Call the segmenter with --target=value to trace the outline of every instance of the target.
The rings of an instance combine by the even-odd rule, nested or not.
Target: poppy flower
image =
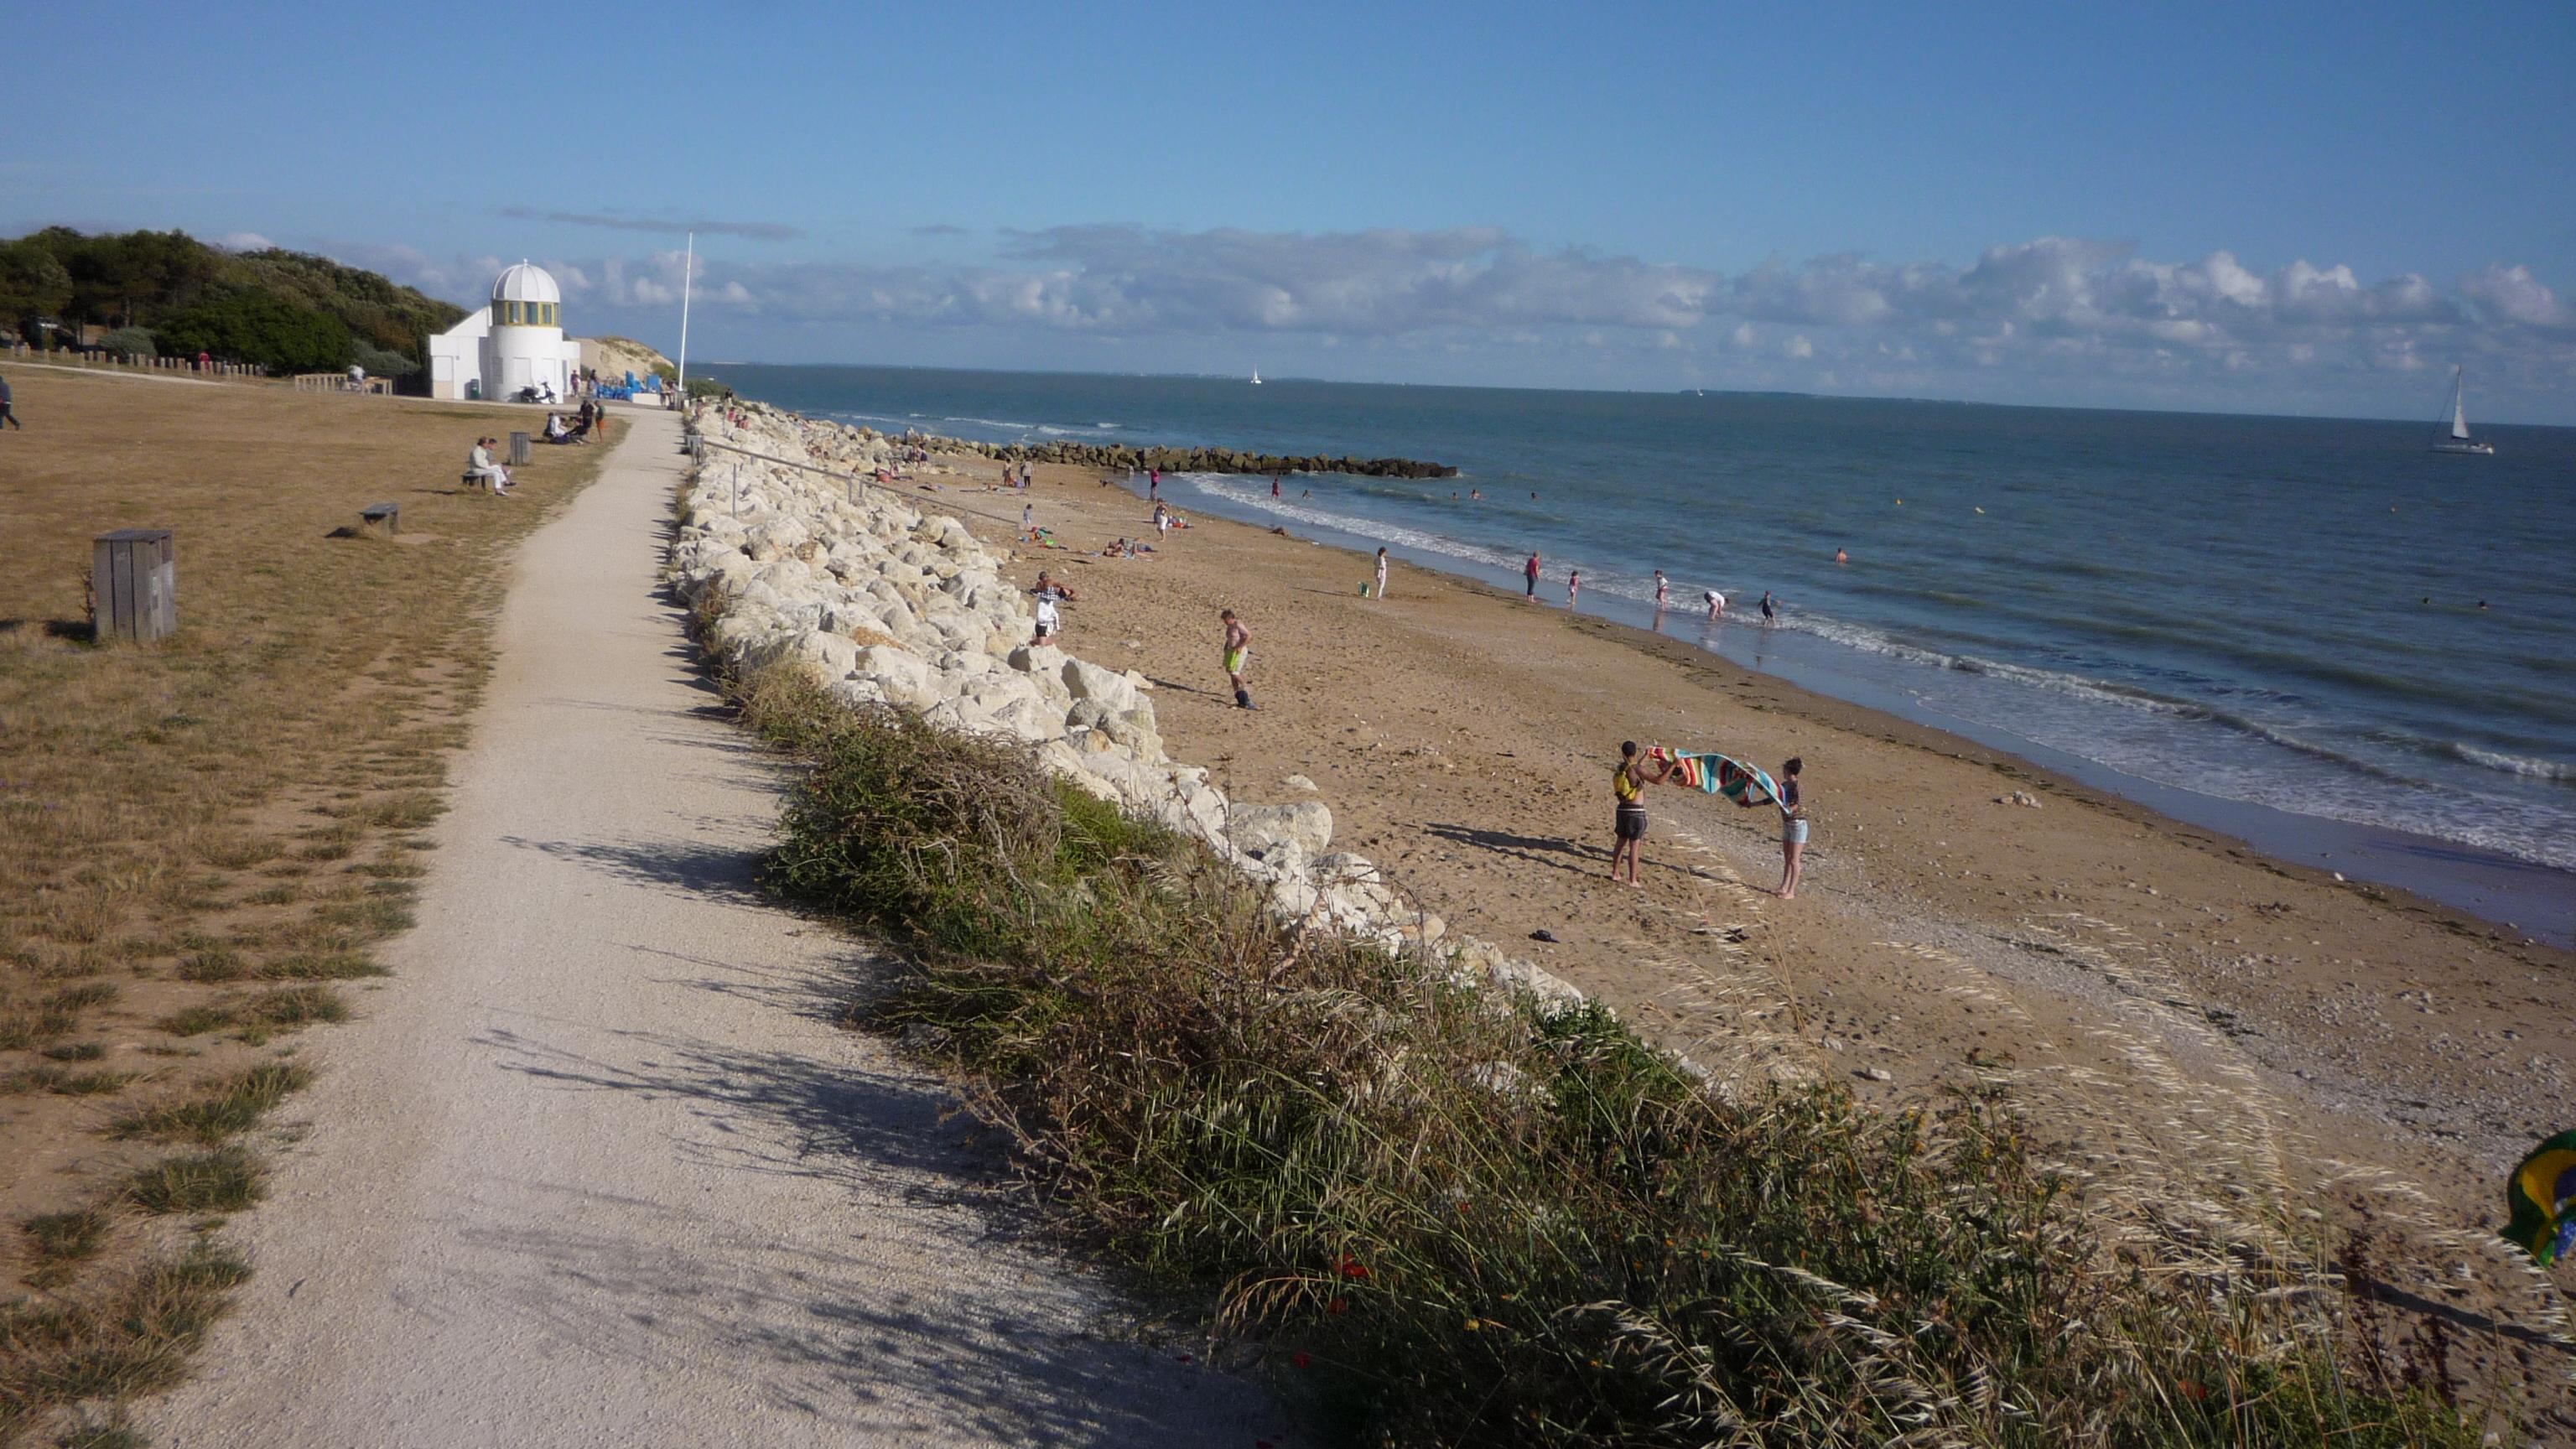
[[[1294,1367],[1302,1370],[1310,1367],[1312,1362],[1310,1355],[1303,1351],[1298,1351],[1291,1354],[1291,1361]]]
[[[1324,1308],[1328,1315],[1340,1315],[1347,1311],[1347,1304],[1344,1299],[1337,1297],[1328,1301]]]

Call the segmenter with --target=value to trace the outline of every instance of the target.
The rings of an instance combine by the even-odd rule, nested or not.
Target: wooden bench
[[[390,535],[399,533],[399,505],[393,502],[381,502],[366,506],[360,510],[362,526],[369,531]]]

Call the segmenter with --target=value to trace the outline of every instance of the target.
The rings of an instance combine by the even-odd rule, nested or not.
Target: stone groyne
[[[805,669],[831,698],[853,708],[884,704],[916,712],[935,725],[1027,744],[1045,768],[1090,793],[1198,839],[1262,889],[1274,914],[1306,928],[1332,930],[1440,965],[1458,975],[1573,1002],[1580,994],[1542,969],[1461,932],[1401,896],[1365,857],[1331,849],[1331,809],[1315,797],[1264,805],[1229,799],[1203,768],[1170,759],[1157,726],[1149,681],[1135,671],[1111,671],[1033,639],[1033,609],[1021,590],[1002,576],[1004,561],[955,517],[924,510],[911,495],[857,476],[897,465],[906,447],[875,433],[746,403],[700,421],[704,439],[754,456],[706,451],[683,496],[666,576],[685,599],[714,609],[703,647],[737,673],[782,666]],[[807,459],[817,472],[757,457]]]
[[[928,441],[942,452],[975,454],[1002,462],[1054,463],[1125,471],[1155,469],[1168,473],[1200,472],[1254,475],[1281,475],[1293,473],[1337,473],[1412,479],[1459,477],[1459,468],[1434,462],[1397,458],[1362,459],[1346,456],[1265,454],[1225,449],[1121,446],[1083,443],[1061,440],[1038,443],[995,444],[937,437]]]

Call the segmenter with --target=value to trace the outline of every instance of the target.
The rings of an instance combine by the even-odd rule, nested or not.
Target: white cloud
[[[2576,313],[2548,287],[2535,279],[2526,267],[2492,264],[2462,280],[2461,291],[2483,316],[2521,326],[2545,329],[2565,329],[2576,323]]]
[[[2367,281],[2346,264],[2295,259],[2267,271],[2221,249],[2191,262],[2148,260],[2123,243],[2055,236],[1988,248],[1965,266],[1935,261],[1890,264],[1851,254],[1766,263],[1738,274],[1579,250],[1541,251],[1491,227],[1318,233],[1160,230],[1101,224],[1004,234],[998,260],[973,266],[744,261],[700,253],[695,301],[710,326],[730,317],[747,353],[771,339],[900,335],[949,359],[1133,366],[1136,356],[1225,355],[1257,341],[1268,356],[1345,349],[1370,357],[1444,358],[1474,359],[1485,375],[1550,381],[1575,349],[1601,358],[1590,379],[1691,376],[1756,386],[1820,386],[1828,373],[1850,387],[1928,395],[2063,396],[2150,405],[2275,406],[2293,395],[2333,401],[2362,381],[2467,360],[2502,389],[2564,395],[2576,377],[2576,309],[2523,266],[2495,264],[2443,288],[2412,272]],[[577,310],[677,309],[685,259],[677,249],[548,260]],[[498,263],[490,258],[436,260],[404,247],[372,247],[342,253],[458,301],[477,302]]]
[[[216,245],[226,250],[237,252],[256,252],[274,249],[277,244],[269,238],[257,232],[241,231],[227,234],[217,239]]]

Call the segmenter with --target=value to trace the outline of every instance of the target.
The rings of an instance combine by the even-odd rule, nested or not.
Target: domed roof
[[[560,303],[560,293],[557,282],[544,270],[525,261],[504,269],[493,284],[490,298],[496,302],[516,301],[523,302]]]

